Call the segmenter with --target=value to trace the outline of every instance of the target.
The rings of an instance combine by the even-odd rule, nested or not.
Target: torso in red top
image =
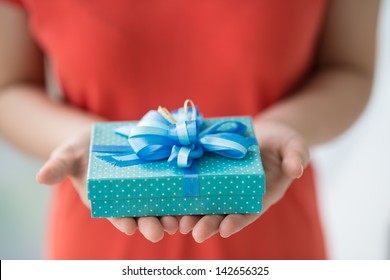
[[[173,109],[179,107],[186,98],[194,100],[206,117],[229,115],[254,115],[284,97],[305,77],[311,65],[316,42],[325,8],[325,0],[207,0],[202,1],[178,0],[150,0],[146,1],[128,0],[109,1],[105,0],[27,0],[22,2],[29,14],[33,34],[50,57],[67,99],[71,104],[113,120],[129,120],[138,119],[147,111],[161,105]],[[216,236],[202,244],[196,244],[191,237],[178,234],[168,236],[161,242],[153,244],[143,239],[139,233],[132,237],[124,236],[103,219],[91,219],[89,211],[82,206],[77,195],[67,181],[56,191],[50,240],[50,258],[107,258],[200,259],[321,258],[325,257],[311,170],[307,169],[304,176],[292,186],[283,200],[267,212],[262,218],[241,232],[227,239]]]

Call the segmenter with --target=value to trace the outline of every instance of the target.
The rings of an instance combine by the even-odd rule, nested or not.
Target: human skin
[[[259,142],[266,174],[267,192],[264,197],[263,213],[282,198],[292,181],[300,177],[309,160],[309,150],[311,146],[330,140],[344,131],[354,122],[364,108],[370,94],[374,65],[376,28],[378,8],[378,1],[354,0],[331,0],[325,20],[313,69],[303,85],[287,98],[269,108],[254,118],[255,134],[260,135]],[[37,179],[41,184],[52,185],[59,183],[69,176],[83,203],[89,208],[85,185],[90,129],[91,123],[105,119],[67,104],[51,100],[45,92],[43,58],[42,52],[37,46],[28,31],[26,14],[22,11],[0,2],[0,134],[13,144],[25,152],[47,160],[37,175]],[[239,231],[259,218],[261,214],[254,215],[215,215],[174,217],[110,218],[110,222],[119,230],[131,236],[137,229],[150,241],[157,242],[163,238],[165,232],[172,234],[178,230],[184,234],[191,233],[196,242],[203,242],[218,232],[222,237],[227,237]]]

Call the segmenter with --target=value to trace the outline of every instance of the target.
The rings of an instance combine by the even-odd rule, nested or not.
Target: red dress
[[[151,0],[147,1],[127,0],[108,1],[98,0],[22,0],[20,4],[28,11],[32,34],[50,58],[69,104],[113,120],[138,120],[144,113],[161,105],[171,109],[179,108],[187,97],[194,100],[206,117],[229,115],[255,115],[286,96],[309,72],[326,6],[325,0],[209,0],[205,1],[175,0]],[[133,236],[126,236],[118,231],[106,219],[91,219],[89,211],[81,203],[69,180],[58,186],[55,192],[48,241],[48,257],[59,259],[325,259],[324,242],[318,212],[312,170],[308,168],[301,179],[295,181],[282,200],[257,221],[240,232],[227,239],[216,236],[201,244],[195,243],[190,235],[177,234],[165,238],[156,244],[147,241],[138,232]]]

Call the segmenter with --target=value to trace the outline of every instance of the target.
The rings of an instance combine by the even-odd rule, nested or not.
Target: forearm
[[[98,117],[61,103],[50,100],[42,87],[29,85],[19,85],[15,85],[0,89],[0,134],[16,146],[28,153],[42,158],[46,158],[50,155],[51,151],[67,138],[83,130],[88,129],[93,121],[99,120]]]
[[[344,131],[354,122],[363,110],[366,104],[370,94],[372,77],[368,74],[351,69],[337,68],[336,67],[318,71],[307,83],[295,92],[292,96],[263,112],[255,119],[259,123],[266,121],[277,121],[286,123],[302,134],[309,146],[315,145],[330,140]]]

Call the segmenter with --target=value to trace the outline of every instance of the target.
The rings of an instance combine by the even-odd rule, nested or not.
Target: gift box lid
[[[87,180],[89,199],[124,199],[146,197],[164,197],[183,196],[184,187],[183,183],[184,169],[168,164],[166,160],[157,161],[119,168],[96,157],[101,153],[90,152]],[[258,146],[252,145],[243,159],[230,159],[207,151],[201,158],[196,160],[196,167],[199,183],[199,195],[216,196],[227,195],[231,196],[238,195],[242,196],[249,195],[262,195],[265,191],[265,178]],[[94,124],[91,145],[128,145],[127,139],[114,133],[117,128],[127,125],[134,125],[138,122],[106,122]],[[255,139],[251,117],[229,117],[227,118],[211,118],[203,120],[205,128],[219,121],[233,120],[243,122],[247,127],[247,136]]]

